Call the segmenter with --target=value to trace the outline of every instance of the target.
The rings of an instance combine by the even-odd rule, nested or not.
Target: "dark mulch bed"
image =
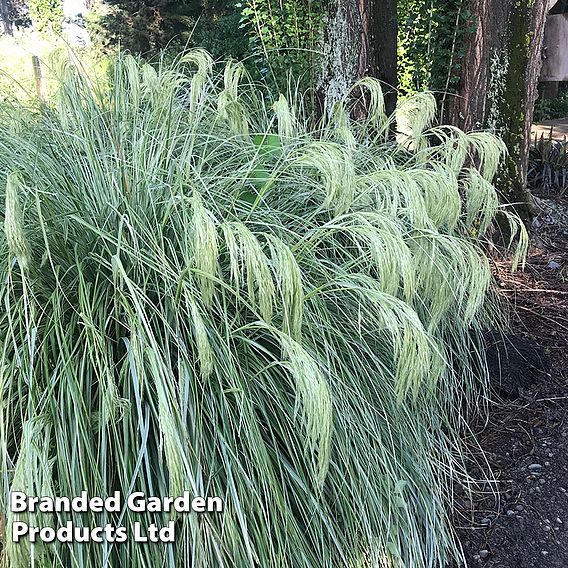
[[[508,273],[508,263],[495,262],[495,271],[502,296],[511,303],[513,334],[540,347],[546,358],[546,365],[534,384],[520,390],[515,398],[492,403],[489,421],[480,432],[479,439],[493,472],[494,480],[479,484],[480,489],[471,497],[462,492],[455,514],[455,522],[466,555],[468,567],[521,568],[568,568],[568,200],[538,200],[542,211],[533,223],[531,238],[532,244],[525,272]],[[472,475],[482,479],[481,470],[472,467]]]

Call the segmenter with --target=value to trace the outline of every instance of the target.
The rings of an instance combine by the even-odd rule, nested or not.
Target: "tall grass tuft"
[[[21,106],[1,119],[7,127],[0,130],[0,171],[4,228],[0,240],[0,422],[1,514],[6,526],[1,560],[6,567],[146,567],[237,568],[440,567],[460,553],[448,520],[454,483],[464,479],[463,439],[469,437],[463,412],[482,397],[485,381],[476,337],[496,313],[490,295],[491,275],[479,242],[499,207],[491,181],[504,147],[490,134],[468,134],[451,129],[437,131],[439,146],[429,145],[433,101],[428,94],[402,104],[414,150],[388,141],[391,128],[377,83],[365,80],[371,112],[367,123],[350,122],[347,100],[313,129],[298,96],[279,96],[273,105],[234,62],[219,75],[207,53],[194,50],[170,64],[152,67],[124,54],[114,64],[110,84],[87,77],[79,65],[60,60],[58,91],[39,113]],[[8,510],[9,490],[34,495],[75,496],[83,490],[98,496],[136,491],[159,496],[191,494],[222,497],[226,506],[222,514],[131,513],[12,514]],[[176,520],[175,544],[110,543],[12,543],[7,535],[18,518],[37,526],[58,526],[70,520],[78,526],[145,526]]]

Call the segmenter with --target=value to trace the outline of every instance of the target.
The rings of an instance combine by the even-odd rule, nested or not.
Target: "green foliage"
[[[250,54],[249,47],[249,39],[241,20],[241,13],[240,4],[234,0],[208,0],[203,2],[203,6],[192,38],[195,44],[206,49],[216,58],[221,58],[225,60],[231,58],[240,60]]]
[[[29,15],[32,21],[35,30],[43,34],[54,34],[58,35],[62,33],[63,13],[63,7],[62,0],[28,0],[29,11]]]
[[[175,54],[185,47],[198,45],[208,50],[216,58],[243,58],[247,55],[249,42],[246,32],[242,29],[240,8],[236,8],[234,0],[185,0],[181,2],[170,0],[98,0],[88,20],[88,28],[95,47],[105,53],[113,52],[118,46],[133,53],[151,56],[164,49],[168,50],[170,54]]]
[[[133,53],[151,55],[161,49],[168,48],[179,51],[190,39],[200,8],[198,0],[97,0],[88,21],[88,29],[96,46],[104,52],[115,50],[118,46]]]
[[[8,3],[9,12],[9,16],[14,26],[18,29],[26,28],[30,26],[31,22],[29,11],[29,2],[25,0],[10,0]]]
[[[563,195],[568,188],[568,143],[566,140],[562,141],[552,140],[552,134],[546,138],[543,134],[540,138],[535,136],[534,144],[531,145],[529,158],[528,173],[527,177],[529,186],[533,189],[548,192],[553,192]]]
[[[436,103],[427,93],[401,103],[396,116],[407,133],[399,145],[388,140],[391,129],[378,83],[368,78],[358,86],[369,90],[368,122],[352,123],[344,104],[315,132],[298,96],[280,96],[272,109],[240,65],[229,64],[221,75],[205,51],[190,51],[170,65],[151,66],[122,54],[113,66],[111,85],[98,82],[64,59],[58,91],[39,117],[22,104],[0,118],[0,180],[6,190],[0,198],[4,229],[0,234],[0,403],[0,511],[8,534],[15,515],[6,510],[9,490],[22,490],[31,495],[106,495],[116,490],[166,496],[186,491],[225,499],[223,514],[176,515],[176,545],[69,543],[36,544],[5,542],[1,560],[11,568],[36,566],[65,568],[102,566],[207,568],[442,567],[461,556],[447,517],[454,485],[464,479],[465,410],[479,400],[485,385],[478,335],[492,317],[490,268],[478,245],[499,207],[492,182],[504,145],[489,133],[466,134],[452,127],[427,131]],[[51,526],[71,520],[78,526],[166,524],[168,513],[130,513],[36,515],[33,524]]]
[[[545,99],[539,98],[535,104],[534,115],[534,119],[536,122],[564,118],[568,117],[568,92],[564,92],[557,97],[552,99]]]
[[[46,94],[50,94],[52,85],[49,61],[50,54],[54,51],[54,46],[63,44],[64,39],[45,36],[39,36],[30,29],[28,29],[19,33],[16,38],[5,35],[0,36],[0,52],[3,56],[0,60],[0,103],[17,100],[28,102],[37,98],[37,94],[34,76],[31,53],[36,54],[40,58],[43,78],[43,87]]]
[[[314,71],[315,53],[321,39],[325,3],[321,0],[282,0],[276,3],[269,0],[245,0],[242,5],[242,21],[250,36],[250,48],[255,59],[256,66],[260,68],[262,75],[276,81],[285,83],[290,70],[296,75],[307,74],[311,78]]]
[[[472,32],[471,21],[472,15],[465,0],[403,0],[398,3],[399,29],[398,63],[399,67],[399,87],[402,93],[411,93],[421,90],[452,92],[459,82],[461,60],[465,54],[465,36]]]

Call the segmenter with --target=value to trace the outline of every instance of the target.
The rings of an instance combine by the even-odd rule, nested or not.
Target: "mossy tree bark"
[[[497,186],[506,201],[513,204],[518,213],[525,219],[529,218],[534,210],[533,200],[527,186],[528,155],[530,142],[530,133],[541,65],[545,21],[551,2],[546,0],[472,0],[471,10],[476,20],[476,31],[468,38],[467,50],[462,66],[463,72],[457,95],[450,103],[449,116],[452,123],[466,130],[485,128],[492,129],[504,139],[509,150],[505,165],[498,175]]]
[[[396,0],[335,0],[329,4],[324,40],[322,63],[319,85],[320,98],[323,109],[329,112],[335,102],[344,97],[353,83],[365,76],[372,76],[382,80],[385,92],[387,111],[392,112],[396,104],[397,38],[397,23]]]

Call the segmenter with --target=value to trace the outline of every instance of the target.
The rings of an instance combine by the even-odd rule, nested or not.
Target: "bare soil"
[[[469,567],[514,568],[568,568],[568,201],[540,199],[538,203],[541,211],[533,222],[531,233],[531,247],[526,269],[515,274],[508,272],[508,263],[495,261],[495,271],[501,295],[511,304],[513,334],[538,345],[546,355],[548,366],[535,383],[519,390],[514,399],[492,401],[488,423],[483,425],[478,438],[496,479],[483,483],[481,470],[472,467],[472,475],[477,475],[480,489],[473,496],[462,491],[455,513],[455,522]]]

